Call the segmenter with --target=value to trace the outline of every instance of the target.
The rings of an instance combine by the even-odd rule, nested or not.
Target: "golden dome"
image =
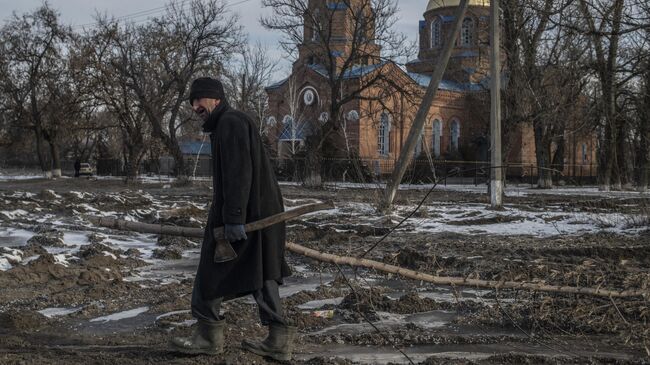
[[[447,7],[451,6],[456,7],[460,4],[460,0],[429,0],[426,10],[427,11],[440,8]],[[470,0],[469,3],[470,6],[489,6],[491,1],[487,0]]]

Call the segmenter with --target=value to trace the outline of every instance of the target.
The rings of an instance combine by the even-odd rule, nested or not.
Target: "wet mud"
[[[227,322],[225,354],[217,356],[186,356],[171,352],[167,345],[170,337],[190,335],[194,321],[189,311],[192,285],[200,247],[199,240],[115,231],[90,225],[83,217],[89,214],[156,223],[200,227],[205,222],[210,198],[209,184],[197,183],[182,186],[151,184],[125,186],[121,182],[65,179],[54,181],[0,182],[0,364],[137,364],[160,363],[187,364],[265,364],[274,362],[243,351],[239,346],[243,339],[265,336],[253,299],[246,297],[224,303],[222,310]],[[646,298],[613,299],[537,292],[436,286],[370,270],[331,266],[289,252],[286,257],[295,274],[280,288],[287,315],[299,329],[293,362],[297,364],[402,364],[407,363],[440,364],[645,364],[650,358],[650,307]],[[558,285],[650,290],[650,232],[642,230],[611,232],[592,222],[593,229],[573,233],[548,235],[476,233],[476,227],[517,224],[533,219],[524,212],[556,214],[544,217],[551,226],[594,211],[638,217],[645,213],[646,200],[637,198],[532,194],[507,198],[511,213],[480,211],[477,207],[487,201],[483,194],[445,190],[433,193],[421,210],[397,229],[393,228],[425,193],[421,191],[400,191],[396,212],[386,216],[374,211],[374,195],[362,189],[326,189],[314,191],[295,186],[282,186],[287,208],[308,203],[316,199],[332,199],[337,207],[336,211],[310,214],[288,224],[288,240],[338,255],[355,256],[363,254],[385,236],[382,242],[367,254],[367,258],[436,275],[536,282]],[[421,228],[427,222],[446,219],[460,231],[440,229],[426,231]]]

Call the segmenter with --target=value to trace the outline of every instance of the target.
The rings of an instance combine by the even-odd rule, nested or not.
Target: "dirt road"
[[[181,186],[166,182],[126,186],[117,180],[62,179],[55,181],[33,180],[0,182],[0,364],[137,364],[160,363],[185,364],[266,364],[266,360],[239,349],[241,339],[264,335],[252,298],[244,298],[224,303],[223,310],[228,323],[226,353],[217,357],[180,355],[167,351],[169,337],[189,334],[194,323],[189,311],[191,290],[200,244],[191,240],[114,231],[91,226],[82,216],[92,214],[156,223],[203,226],[211,193],[207,182]],[[498,291],[433,286],[367,270],[335,267],[288,253],[294,274],[280,290],[287,310],[300,329],[294,364],[410,363],[441,364],[565,363],[570,364],[648,363],[650,354],[649,298],[615,299],[502,290]],[[388,232],[392,232],[367,256],[372,259],[440,275],[539,282],[548,284],[650,290],[650,245],[648,197],[637,194],[593,194],[582,191],[553,193],[513,188],[503,212],[486,209],[487,195],[470,189],[443,187],[433,192],[421,209],[395,231],[391,229],[416,207],[425,190],[400,191],[395,212],[385,217],[374,210],[376,191],[342,186],[313,191],[286,184],[281,187],[288,207],[323,199],[334,199],[337,209],[308,215],[288,226],[288,237],[291,241],[336,254],[359,256]]]

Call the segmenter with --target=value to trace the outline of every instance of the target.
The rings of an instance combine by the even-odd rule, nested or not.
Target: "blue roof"
[[[343,75],[343,79],[351,79],[358,78],[364,76],[377,69],[387,64],[389,62],[387,61],[378,64],[368,65],[356,65],[351,67],[345,71]],[[318,64],[312,64],[307,66],[324,77],[328,77],[328,72],[324,65]]]
[[[468,91],[481,91],[485,90],[481,84],[475,83],[460,83],[450,80],[441,80],[438,90],[461,92]],[[423,87],[427,87],[431,81],[431,76],[423,74],[409,72],[408,75],[418,84]]]
[[[478,57],[479,55],[479,53],[475,51],[471,51],[467,50],[451,56],[453,58],[461,58],[474,57]]]
[[[202,141],[187,141],[179,143],[179,146],[181,150],[182,154],[188,155],[198,155],[196,154],[205,155],[211,155],[211,145],[210,141],[200,142]]]
[[[347,4],[343,2],[334,2],[332,3],[328,3],[327,5],[328,9],[333,10],[340,10],[347,9]]]

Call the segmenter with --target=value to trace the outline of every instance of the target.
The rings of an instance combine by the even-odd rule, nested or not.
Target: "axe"
[[[134,222],[105,217],[85,216],[91,223],[101,226],[114,229],[166,235],[201,238],[204,234],[204,229],[178,226]],[[322,210],[333,209],[334,205],[332,201],[323,202],[304,205],[252,222],[246,224],[244,228],[246,232],[252,232],[283,222],[291,220],[306,214]],[[213,229],[213,235],[215,239],[215,246],[214,263],[220,263],[230,261],[238,257],[231,245],[224,237],[224,227],[221,226]]]
[[[332,202],[327,202],[310,204],[301,206],[252,222],[245,224],[244,228],[246,233],[257,231],[282,222],[288,221],[309,213],[321,210],[331,209],[335,207]],[[214,263],[220,263],[230,261],[236,258],[237,255],[232,246],[225,238],[225,227],[221,226],[213,229],[213,235],[216,242],[214,256]]]

